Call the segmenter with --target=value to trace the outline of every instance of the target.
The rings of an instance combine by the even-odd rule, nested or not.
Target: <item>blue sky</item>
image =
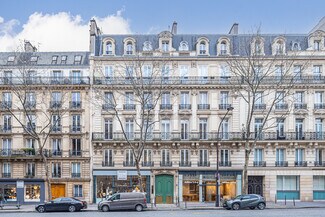
[[[108,26],[108,22],[103,22],[101,27],[110,33],[115,33],[115,27],[117,30],[119,25],[126,25],[121,29],[116,31],[116,33],[157,33],[168,28],[174,20],[178,22],[178,33],[227,33],[234,22],[239,22],[239,33],[248,33],[260,25],[263,33],[278,33],[282,34],[297,33],[308,33],[318,22],[325,14],[325,0],[319,0],[224,0],[166,0],[162,1],[154,0],[47,0],[6,0],[1,3],[0,12],[0,37],[4,35],[27,37],[25,33],[20,33],[27,27],[31,20],[31,16],[37,12],[42,15],[37,17],[44,23],[44,15],[54,16],[61,12],[66,12],[74,22],[77,16],[78,25],[82,25],[87,26],[89,19],[93,17],[102,18],[108,17],[113,18],[115,16],[122,20],[124,24],[115,23],[116,27]],[[59,24],[51,28],[60,28]],[[37,24],[32,27],[37,29]]]

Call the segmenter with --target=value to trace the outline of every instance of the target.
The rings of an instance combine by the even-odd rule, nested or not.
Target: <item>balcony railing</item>
[[[180,161],[179,163],[179,167],[191,167],[191,162],[189,161]]]
[[[210,161],[198,161],[197,163],[198,167],[210,167]]]
[[[145,104],[144,107],[144,109],[150,110],[154,109],[154,108],[153,104]]]
[[[266,167],[266,161],[254,161],[253,164],[254,167]]]
[[[114,161],[102,161],[102,166],[105,167],[114,167]]]
[[[114,105],[107,103],[106,104],[102,104],[102,110],[113,110],[114,109]]]
[[[163,167],[172,167],[172,162],[170,161],[160,161],[160,166]]]
[[[198,104],[197,107],[198,110],[209,110],[210,108],[210,104]]]
[[[13,126],[9,125],[4,126],[0,125],[0,133],[11,133],[12,129],[12,127]]]
[[[219,104],[219,110],[226,110],[231,107],[233,106],[230,104]]]
[[[135,110],[136,107],[135,104],[124,104],[123,107],[124,110]]]
[[[307,161],[295,161],[294,163],[295,167],[307,167]]]
[[[61,173],[52,173],[52,178],[61,178]]]
[[[82,157],[82,151],[80,150],[69,150],[69,156],[72,157]]]
[[[71,126],[70,127],[70,133],[81,133],[81,126],[79,125],[80,126],[76,125],[78,126],[73,125]]]
[[[50,104],[50,108],[53,109],[57,109],[62,107],[62,102],[60,101],[51,101]]]
[[[71,177],[74,178],[80,178],[81,177],[81,173],[71,173]]]
[[[31,172],[33,173],[27,173],[25,174],[25,178],[34,178],[35,176],[35,172]]]
[[[294,109],[307,109],[307,104],[305,103],[294,103]]]
[[[171,110],[172,108],[172,104],[160,104],[160,109],[163,110]]]
[[[50,149],[49,155],[50,153],[50,157],[61,157],[62,155],[62,151],[60,150],[52,149],[51,151]]]
[[[281,133],[273,132],[263,132],[259,134],[254,132],[252,132],[248,135],[241,132],[221,132],[218,134],[215,132],[168,132],[164,133],[156,132],[151,132],[149,137],[147,135],[147,140],[159,141],[160,140],[169,140],[173,141],[190,140],[197,141],[202,140],[213,141],[218,140],[241,141],[247,138],[250,140],[253,140],[257,137],[259,141],[268,141],[270,140],[275,141],[286,140],[284,141],[297,140],[299,141],[304,140],[325,140],[325,132],[299,132],[301,133],[293,132],[285,132]],[[100,141],[109,140],[124,141],[126,140],[124,135],[122,132],[116,133],[109,132],[108,134],[103,132],[93,132],[92,137],[93,141]],[[130,140],[140,140],[141,136],[140,132],[125,132]],[[144,138],[143,134],[141,138]]]
[[[325,161],[315,161],[314,164],[315,167],[325,167]]]
[[[278,167],[288,167],[288,161],[275,161],[275,166]]]
[[[4,110],[12,108],[12,101],[0,101],[0,109]]]
[[[123,166],[126,167],[134,167],[135,166],[135,162],[133,161],[123,161]]]
[[[152,161],[142,161],[141,163],[142,167],[153,167],[154,166],[154,162]]]
[[[36,107],[36,101],[27,101],[24,103],[24,107],[27,109],[35,109]]]
[[[80,101],[70,101],[69,104],[69,108],[72,109],[81,109],[82,107],[82,102]]]
[[[219,164],[219,166],[224,167],[231,167],[232,164],[231,161],[220,161]]]
[[[288,104],[284,103],[277,103],[279,104],[275,104],[275,109],[278,110],[287,110],[288,108]]]
[[[314,109],[325,109],[325,103],[315,103],[314,105]]]
[[[1,149],[0,152],[0,156],[1,158],[12,157],[10,158],[19,157],[24,157],[28,158],[39,157],[41,156],[39,151],[31,148],[24,148],[20,149]]]
[[[191,110],[191,104],[179,104],[179,110]]]
[[[2,173],[2,178],[11,178],[11,173]]]
[[[10,82],[8,82],[8,78],[4,77],[0,77],[0,85],[18,85],[22,84],[35,85],[89,85],[90,83],[90,78],[86,76],[74,77],[55,77],[51,76],[51,77],[38,76],[27,78],[16,76],[18,77],[14,77],[10,78]]]
[[[263,104],[254,104],[254,109],[257,110],[265,110],[266,108],[266,104],[262,103]]]

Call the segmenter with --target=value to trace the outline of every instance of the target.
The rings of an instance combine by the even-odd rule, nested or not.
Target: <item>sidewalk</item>
[[[145,210],[152,211],[171,211],[194,210],[215,210],[224,209],[221,207],[215,207],[215,203],[207,203],[191,202],[187,203],[182,202],[179,207],[174,204],[158,204],[155,206],[152,204],[148,204],[148,208]],[[292,209],[313,208],[325,208],[325,202],[297,202],[294,205],[292,201],[285,203],[281,201],[275,204],[274,202],[267,202],[266,209]],[[3,211],[0,208],[0,213],[12,213],[21,212],[23,213],[36,212],[35,205],[22,205],[19,210],[15,207],[4,207]],[[85,212],[97,211],[97,204],[89,204]]]

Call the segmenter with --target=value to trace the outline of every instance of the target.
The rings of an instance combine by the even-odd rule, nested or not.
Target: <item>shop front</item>
[[[119,192],[129,192],[138,191],[138,180],[137,171],[131,170],[127,170],[109,171],[93,170],[93,187],[94,193],[93,198],[93,202],[96,203],[113,194]],[[151,171],[141,171],[142,181],[141,179],[142,186],[145,192],[147,197],[147,201],[150,201],[150,179]]]
[[[44,202],[45,198],[45,185],[44,180],[40,179],[20,179],[22,180],[6,179],[7,180],[2,179],[0,182],[0,200],[4,201],[6,203],[21,203],[19,204],[37,203]]]
[[[214,171],[179,171],[179,195],[180,201],[197,202],[215,202],[216,198],[216,180]],[[241,193],[241,171],[220,171],[220,183],[219,190],[221,199],[230,199]]]

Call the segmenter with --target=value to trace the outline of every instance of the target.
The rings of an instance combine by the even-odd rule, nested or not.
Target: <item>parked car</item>
[[[70,198],[64,197],[62,198],[57,198],[49,202],[42,203],[35,206],[36,211],[41,212],[39,213],[54,211],[67,211],[72,212],[79,211],[82,209],[86,209],[87,207],[87,203],[86,201],[82,201],[78,199],[74,198]]]
[[[256,207],[261,210],[265,209],[266,205],[266,203],[265,199],[261,195],[253,194],[248,194],[246,195],[240,195],[235,198],[231,200],[228,200],[223,203],[223,207],[226,209],[231,210],[229,209],[237,210],[246,208],[255,209]]]
[[[99,202],[98,206],[98,210],[105,212],[112,210],[132,210],[141,211],[145,208],[147,208],[146,194],[145,193],[137,192],[132,192],[128,193],[118,193],[114,194],[109,198]]]

